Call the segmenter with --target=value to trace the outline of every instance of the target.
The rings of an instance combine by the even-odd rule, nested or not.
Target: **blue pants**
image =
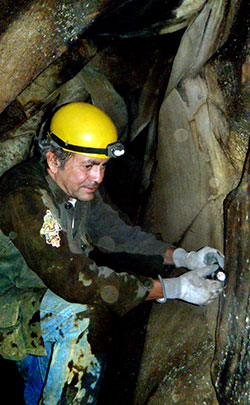
[[[106,361],[106,357],[105,353],[93,354],[88,338],[90,318],[84,314],[88,314],[89,306],[77,304],[71,304],[60,298],[48,290],[43,298],[41,305],[41,324],[43,337],[47,353],[47,356],[37,356],[29,355],[22,361],[18,362],[18,368],[24,379],[25,388],[24,391],[24,398],[27,405],[35,405],[39,403],[47,405],[61,404],[65,405],[78,404],[95,404],[101,377],[104,371]]]

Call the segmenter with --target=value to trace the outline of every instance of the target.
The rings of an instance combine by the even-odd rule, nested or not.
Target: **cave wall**
[[[230,35],[224,25],[232,25],[238,7],[231,5],[231,13],[226,17],[223,12],[224,2],[218,2],[216,10],[211,2],[207,4],[197,18],[189,26],[182,37],[178,51],[174,61],[168,85],[159,113],[159,131],[157,152],[156,156],[158,163],[154,177],[152,191],[148,202],[144,223],[146,227],[162,234],[164,239],[188,249],[197,249],[205,245],[212,245],[223,251],[223,201],[229,191],[236,186],[239,181],[248,145],[248,138],[246,134],[242,135],[242,128],[238,127],[237,135],[231,124],[236,119],[233,113],[229,111],[229,104],[234,102],[234,96],[242,91],[242,70],[246,62],[246,52],[241,52],[248,38],[244,36],[237,60],[230,60],[235,69],[229,65],[223,85],[219,66],[226,64],[216,53],[224,52],[220,46]],[[238,149],[230,146],[237,137]],[[227,22],[221,20],[222,12]],[[222,90],[227,86],[227,94]],[[235,39],[231,38],[227,41],[231,42]],[[237,81],[237,87],[232,85]],[[235,59],[232,52],[231,58]],[[212,28],[216,27],[217,32]]]
[[[196,61],[191,58],[200,53],[202,48],[200,41],[206,41],[206,33],[186,38],[187,30],[184,34],[173,67],[168,86],[159,114],[159,135],[157,153],[158,164],[153,179],[152,191],[148,200],[144,222],[145,226],[159,233],[176,245],[195,250],[205,245],[215,246],[226,253],[226,270],[229,284],[221,298],[206,308],[199,308],[177,302],[167,302],[163,308],[154,303],[147,327],[147,334],[136,391],[136,404],[208,404],[249,403],[249,392],[247,380],[249,360],[246,354],[249,341],[248,325],[249,313],[247,304],[249,295],[249,255],[246,247],[249,231],[248,214],[249,210],[248,199],[247,174],[244,187],[238,189],[249,145],[249,19],[249,6],[245,3],[233,24],[231,34],[225,44],[195,70]],[[235,188],[234,194],[238,196],[228,208],[227,247],[224,251],[224,201],[230,191]],[[183,43],[182,55],[189,49],[190,60],[185,62],[180,56]],[[217,325],[217,316],[221,321]],[[211,363],[213,367],[211,380]]]

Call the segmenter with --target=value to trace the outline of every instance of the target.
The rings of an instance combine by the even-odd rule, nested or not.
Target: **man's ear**
[[[58,172],[60,165],[60,163],[58,159],[55,154],[51,151],[49,151],[46,153],[46,157],[48,166],[52,173],[54,173],[54,174]]]

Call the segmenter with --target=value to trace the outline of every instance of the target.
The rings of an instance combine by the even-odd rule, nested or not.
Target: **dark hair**
[[[46,110],[44,114],[40,129],[39,131],[41,138],[38,142],[38,146],[40,153],[40,161],[47,163],[47,159],[46,155],[48,151],[53,152],[60,164],[60,169],[63,169],[65,166],[65,164],[74,153],[65,151],[49,136],[49,132],[51,121],[53,117],[57,110],[63,106],[53,106],[53,102]],[[58,97],[55,101],[58,101]]]
[[[56,157],[60,163],[60,169],[63,169],[65,166],[65,164],[73,154],[74,153],[70,152],[64,150],[53,141],[49,136],[47,134],[45,138],[38,141],[38,145],[41,155],[40,161],[43,162],[47,162],[46,154],[49,151],[53,152]]]

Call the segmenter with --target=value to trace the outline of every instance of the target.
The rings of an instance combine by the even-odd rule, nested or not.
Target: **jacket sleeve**
[[[153,234],[149,233],[143,232],[139,226],[131,226],[127,224],[121,219],[119,211],[114,209],[103,201],[101,196],[98,194],[92,204],[91,211],[91,215],[89,216],[88,231],[94,244],[99,247],[111,252],[122,252],[146,255],[163,255],[168,247],[174,247],[172,245],[157,239]]]
[[[131,275],[125,272],[119,274],[107,267],[99,267],[85,255],[73,254],[68,247],[67,235],[63,230],[59,232],[60,240],[58,248],[49,244],[40,234],[47,208],[43,202],[41,190],[35,190],[28,187],[9,193],[2,199],[1,206],[2,213],[0,223],[2,231],[7,236],[11,234],[13,242],[24,258],[29,268],[38,275],[45,285],[59,296],[70,302],[86,304],[102,304],[121,315],[145,300],[148,294],[153,289],[153,282],[151,278]]]

